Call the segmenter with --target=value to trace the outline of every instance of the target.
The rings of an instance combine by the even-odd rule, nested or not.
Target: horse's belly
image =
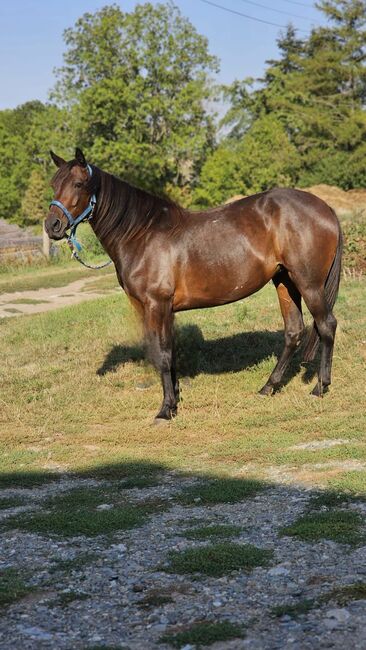
[[[225,277],[219,275],[213,276],[209,274],[198,276],[191,275],[182,282],[178,284],[174,295],[173,306],[174,311],[180,311],[184,310],[217,306],[222,305],[239,300],[257,291],[267,283],[271,277],[258,269],[256,274],[249,277],[241,276],[237,274],[233,277]]]

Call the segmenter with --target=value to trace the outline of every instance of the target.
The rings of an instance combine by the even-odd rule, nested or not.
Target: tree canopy
[[[215,86],[212,79],[218,68],[218,60],[210,53],[207,41],[172,2],[138,4],[132,12],[124,12],[118,5],[108,5],[93,13],[85,13],[64,34],[65,45],[64,64],[56,72],[56,82],[48,103],[30,101],[15,109],[0,111],[0,216],[23,223],[36,223],[40,218],[49,198],[49,180],[53,171],[48,151],[52,148],[66,158],[72,157],[75,145],[82,146],[91,161],[135,184],[158,193],[167,193],[185,205],[210,206],[224,201],[232,195],[256,192],[278,185],[304,187],[318,183],[336,184],[345,189],[366,186],[366,0],[319,0],[317,7],[327,18],[327,26],[314,28],[306,38],[299,38],[292,24],[278,36],[278,58],[267,62],[262,78],[237,80],[225,88]],[[213,109],[215,100],[223,97],[226,102],[226,112],[219,123]]]

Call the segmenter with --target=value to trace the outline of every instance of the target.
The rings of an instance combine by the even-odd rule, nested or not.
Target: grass
[[[34,305],[39,304],[49,303],[49,301],[47,300],[43,300],[27,298],[20,298],[16,299],[12,299],[11,304],[30,304]]]
[[[50,468],[56,467],[60,474],[90,475],[102,465],[107,479],[128,464],[158,466],[202,476],[203,482],[192,491],[183,491],[182,498],[189,506],[197,498],[200,505],[240,501],[259,493],[251,481],[267,483],[284,473],[295,481],[365,495],[366,473],[365,411],[361,408],[360,393],[366,355],[364,340],[366,297],[363,282],[348,281],[341,284],[341,299],[335,308],[339,324],[334,360],[333,386],[323,400],[315,400],[308,395],[316,378],[311,378],[314,366],[308,364],[304,369],[296,358],[287,374],[291,381],[274,398],[262,399],[256,394],[268,377],[282,348],[282,321],[274,288],[270,284],[244,302],[213,309],[191,311],[177,315],[182,397],[178,417],[166,427],[150,428],[161,401],[161,382],[143,361],[137,326],[122,292],[70,307],[35,315],[0,321],[0,486],[30,486],[57,479]],[[347,444],[316,450],[292,450],[296,444],[340,438],[350,440]],[[37,281],[48,275],[65,275],[70,280],[70,268],[45,268],[33,273]],[[32,275],[18,273],[13,278],[26,283]],[[142,382],[149,386],[143,391],[137,389]],[[229,486],[224,479],[238,479]],[[225,482],[210,483],[214,477]]]
[[[73,262],[62,265],[55,265],[51,264],[44,266],[35,266],[15,268],[10,268],[0,273],[0,295],[4,293],[11,293],[21,291],[35,290],[43,288],[57,288],[67,285],[76,280],[88,277],[92,277],[92,271],[85,269]]]
[[[264,485],[258,481],[248,481],[244,482],[238,479],[226,479],[222,480],[218,479],[209,481],[192,487],[185,490],[178,496],[177,500],[184,505],[212,505],[222,503],[235,503],[254,496],[264,490]]]
[[[310,611],[323,605],[333,602],[339,606],[346,606],[351,602],[357,600],[366,600],[366,584],[361,582],[335,588],[321,595],[317,598],[311,599],[304,599],[294,604],[288,603],[274,607],[271,611],[272,615],[279,617],[286,615],[296,618],[299,616],[307,614]]]
[[[292,536],[304,541],[318,541],[324,539],[328,539],[340,543],[354,545],[360,544],[365,541],[365,536],[360,528],[364,523],[363,517],[357,513],[349,511],[339,510],[333,510],[329,512],[310,513],[301,517],[291,525],[280,530],[282,535]]]
[[[317,606],[317,601],[314,599],[301,599],[298,603],[292,604],[286,603],[282,605],[276,606],[271,609],[271,614],[276,617],[281,617],[285,615],[295,618],[302,615],[306,614]]]
[[[54,573],[61,572],[68,573],[81,570],[85,567],[93,563],[97,558],[97,554],[93,553],[83,553],[72,559],[62,560],[57,559],[53,560],[53,563],[49,569],[49,573]]]
[[[21,574],[15,569],[9,568],[4,570],[0,570],[0,607],[7,606],[18,601],[34,589],[33,587],[27,586]]]
[[[160,638],[160,642],[168,644],[175,648],[182,648],[187,645],[200,648],[204,646],[209,646],[216,642],[239,638],[244,638],[244,627],[227,621],[217,622],[206,621],[197,623],[193,625],[189,628],[180,632],[171,634],[167,634]]]
[[[325,491],[318,494],[313,495],[309,501],[307,505],[309,510],[314,510],[322,508],[332,508],[342,506],[349,503],[358,500],[354,495],[333,491]]]
[[[207,525],[183,531],[181,535],[189,539],[203,540],[219,538],[227,538],[239,536],[242,531],[242,528],[237,526],[231,525]]]
[[[70,590],[62,592],[58,595],[57,604],[62,607],[66,607],[71,603],[76,601],[87,600],[90,596],[83,592],[81,592]]]
[[[30,532],[46,535],[72,536],[83,535],[90,537],[98,535],[105,535],[143,525],[146,521],[149,515],[161,509],[163,505],[161,501],[149,502],[145,501],[143,505],[119,501],[115,488],[111,490],[103,490],[99,488],[91,489],[79,488],[49,499],[44,504],[45,510],[32,513],[28,515],[9,517],[4,524],[6,528],[14,529],[18,528]],[[99,510],[97,506],[104,503],[112,504],[113,508],[106,510]]]
[[[264,550],[249,544],[243,545],[228,543],[220,543],[201,547],[193,548],[182,551],[174,551],[169,553],[169,564],[162,568],[169,573],[186,574],[193,574],[198,573],[210,576],[217,577],[231,573],[233,571],[242,570],[249,571],[259,566],[267,566],[272,558],[272,551]]]
[[[16,496],[12,497],[0,497],[0,510],[10,509],[16,507],[26,505],[26,502],[22,497]]]

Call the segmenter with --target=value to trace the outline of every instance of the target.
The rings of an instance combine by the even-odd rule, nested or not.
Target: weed
[[[15,496],[16,497],[1,497],[0,500],[0,510],[8,509],[20,506],[25,505],[25,502],[23,498]]]
[[[239,536],[243,528],[237,526],[231,525],[208,525],[187,530],[182,533],[183,536],[189,539],[203,540],[215,538],[228,538],[232,537]]]
[[[366,600],[366,584],[361,582],[339,587],[334,589],[321,595],[315,599],[305,599],[294,604],[288,603],[272,608],[271,612],[274,616],[279,617],[286,615],[296,618],[298,616],[305,614],[314,609],[330,602],[334,602],[341,606],[345,606],[349,603],[355,600]]]
[[[254,496],[259,492],[265,489],[264,484],[258,481],[252,480],[244,480],[227,478],[225,479],[215,479],[192,487],[185,490],[178,496],[177,500],[184,505],[212,505],[220,503],[235,503]]]
[[[89,595],[83,592],[79,592],[70,590],[62,592],[58,595],[57,604],[62,607],[66,607],[72,602],[79,600],[85,600],[89,598]]]
[[[10,517],[6,522],[6,528],[18,528],[32,532],[43,534],[54,534],[64,536],[72,536],[81,535],[92,536],[113,533],[119,530],[124,530],[143,525],[150,514],[160,509],[163,505],[162,501],[146,502],[142,505],[124,502],[120,503],[116,502],[116,494],[114,490],[108,491],[97,488],[91,489],[79,488],[46,500],[45,505],[49,510],[22,517]],[[112,502],[112,508],[107,510],[97,509],[98,505],[102,504],[107,499]]]
[[[10,568],[0,571],[0,606],[6,606],[21,599],[31,591],[35,589],[34,587],[27,586],[21,574],[16,570],[12,568]]]
[[[62,560],[57,559],[53,560],[53,563],[49,569],[49,573],[63,572],[67,573],[80,570],[86,566],[91,564],[97,559],[97,555],[94,553],[84,553],[79,555],[72,559]]]
[[[317,601],[313,599],[304,599],[295,604],[285,604],[273,607],[271,610],[272,615],[279,617],[286,615],[290,616],[294,618],[307,613],[316,607]]]
[[[193,548],[182,551],[169,552],[169,565],[161,568],[167,572],[181,574],[188,574],[201,573],[207,575],[216,577],[225,575],[236,570],[251,570],[258,566],[267,566],[272,556],[271,551],[261,549],[252,545],[242,545],[230,543],[223,543],[197,548]]]
[[[220,641],[224,641],[232,639],[244,637],[244,630],[242,626],[225,621],[217,622],[206,621],[197,623],[193,625],[189,628],[180,632],[173,634],[165,634],[160,640],[161,643],[165,643],[177,648],[181,648],[187,645],[193,645],[198,647],[207,646]]]
[[[305,541],[317,541],[323,539],[329,539],[339,543],[343,543],[352,545],[356,545],[363,541],[364,537],[360,531],[360,527],[363,522],[363,518],[358,513],[339,510],[332,510],[334,511],[307,514],[301,517],[291,525],[282,529],[279,534],[293,536]]]
[[[341,506],[348,503],[356,500],[353,495],[341,493],[333,491],[325,491],[320,493],[313,496],[309,501],[307,505],[308,509],[311,510],[319,509],[323,507],[332,508]]]

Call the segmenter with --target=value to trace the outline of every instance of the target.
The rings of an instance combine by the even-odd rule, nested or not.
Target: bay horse
[[[304,360],[309,361],[314,358],[319,342],[322,348],[318,380],[312,394],[321,397],[330,384],[333,348],[337,322],[332,312],[339,288],[342,251],[342,234],[336,214],[325,202],[309,193],[294,189],[273,189],[209,210],[198,212],[185,210],[172,201],[139,189],[87,162],[81,150],[77,147],[74,159],[68,162],[50,151],[58,170],[52,180],[55,197],[45,222],[49,237],[60,241],[77,222],[88,218],[97,237],[114,263],[119,283],[142,319],[149,358],[162,376],[163,402],[156,421],[167,420],[176,415],[179,398],[179,386],[176,370],[173,323],[174,313],[184,310],[218,306],[236,301],[255,293],[271,280],[276,288],[285,327],[285,346],[274,369],[259,394],[268,395],[277,390],[292,356],[300,342],[304,328],[301,303],[303,299],[314,320],[304,351]]]

